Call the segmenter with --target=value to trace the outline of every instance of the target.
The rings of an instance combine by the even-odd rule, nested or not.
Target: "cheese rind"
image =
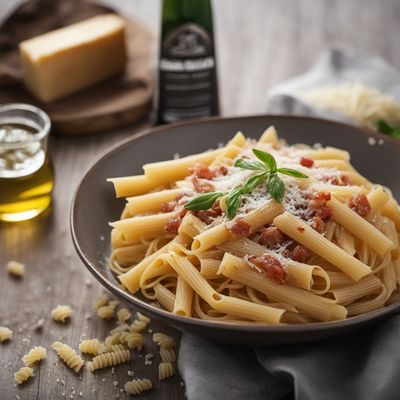
[[[55,101],[114,75],[123,70],[126,62],[126,51],[124,29],[124,21],[119,17],[113,14],[108,14],[95,17],[33,38],[20,43],[20,53],[22,62],[25,86],[40,100],[47,103]]]

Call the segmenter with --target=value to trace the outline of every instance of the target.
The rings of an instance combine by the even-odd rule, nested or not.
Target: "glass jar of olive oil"
[[[0,106],[0,220],[7,221],[20,221],[32,218],[41,213],[50,205],[54,179],[52,164],[47,151],[47,143],[51,125],[49,117],[39,108],[25,104],[7,104]]]

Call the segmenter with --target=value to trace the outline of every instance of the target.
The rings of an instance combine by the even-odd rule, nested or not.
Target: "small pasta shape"
[[[104,344],[105,344],[105,351],[103,352],[110,352],[111,350],[111,346],[118,344],[121,344],[121,335],[120,333],[116,333],[106,337]]]
[[[158,374],[159,380],[163,380],[168,378],[175,374],[175,369],[171,362],[163,362],[159,364],[158,370]]]
[[[100,354],[93,358],[93,361],[88,363],[88,367],[92,372],[96,370],[114,366],[124,363],[128,362],[130,359],[130,354],[129,350],[119,350]]]
[[[25,366],[25,367],[20,368],[14,375],[15,380],[18,385],[21,384],[30,378],[34,376],[34,373],[32,368],[30,367]]]
[[[169,348],[175,347],[175,341],[172,337],[160,332],[153,334],[153,341],[157,343],[160,347]]]
[[[1,326],[0,327],[0,343],[9,340],[13,339],[12,338],[13,333],[11,329],[7,327]]]
[[[130,326],[130,331],[133,332],[141,332],[145,330],[148,324],[144,321],[138,320],[137,318]]]
[[[95,301],[93,305],[93,308],[96,310],[103,306],[107,305],[111,299],[110,298],[107,294],[103,293],[105,294],[100,295]]]
[[[113,307],[115,308],[116,307],[120,304],[120,301],[118,300],[111,300],[108,304]]]
[[[68,305],[58,305],[58,306],[54,308],[51,312],[52,319],[55,321],[64,323],[67,319],[71,317],[73,311],[72,310]]]
[[[105,319],[111,319],[115,317],[115,306],[110,305],[106,305],[97,309],[97,314],[100,318]]]
[[[17,278],[22,278],[25,274],[25,265],[21,263],[14,261],[9,261],[7,264],[7,270],[10,275],[12,275]]]
[[[123,332],[120,337],[121,341],[121,342],[126,343],[130,350],[131,349],[135,348],[139,351],[142,349],[143,345],[143,338],[141,333],[135,332]]]
[[[129,331],[130,326],[127,324],[122,324],[111,330],[110,333],[112,335],[126,331]]]
[[[137,319],[140,321],[146,322],[147,325],[150,324],[151,320],[150,318],[139,312],[137,312]]]
[[[105,345],[96,338],[92,339],[88,339],[83,341],[79,344],[79,348],[82,353],[94,355],[95,356],[105,351]]]
[[[125,322],[131,318],[131,313],[125,308],[121,308],[117,313],[117,318],[119,323],[121,323],[121,324]]]
[[[41,346],[35,346],[25,355],[23,356],[22,360],[25,365],[26,366],[30,366],[35,363],[40,361],[46,359],[47,355],[47,352],[45,348]]]
[[[159,352],[161,358],[164,363],[168,362],[169,363],[174,363],[176,360],[176,354],[174,350],[175,349],[169,348],[161,347]]]
[[[84,363],[84,361],[76,352],[76,351],[69,346],[58,341],[57,341],[52,344],[52,348],[56,351],[57,355],[67,364],[67,366],[74,370],[75,372],[79,372]]]
[[[126,393],[130,395],[138,395],[145,391],[149,391],[152,387],[152,383],[149,379],[145,378],[141,379],[137,378],[127,382],[126,383],[124,387]]]
[[[115,352],[121,350],[126,350],[126,347],[122,344],[114,344],[110,346],[110,351],[108,352]]]

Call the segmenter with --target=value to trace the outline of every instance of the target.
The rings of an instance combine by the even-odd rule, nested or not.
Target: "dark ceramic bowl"
[[[71,221],[72,236],[77,252],[87,268],[105,287],[122,300],[134,306],[148,315],[180,330],[225,343],[258,344],[267,345],[310,341],[328,337],[360,328],[389,316],[400,309],[400,302],[362,316],[350,318],[344,321],[291,326],[248,326],[206,321],[178,316],[150,305],[141,298],[126,292],[118,287],[118,282],[107,266],[107,259],[110,253],[110,229],[108,222],[118,219],[124,204],[124,200],[115,198],[112,184],[106,182],[106,178],[138,174],[142,174],[142,165],[146,163],[171,159],[176,152],[183,156],[216,147],[219,142],[226,142],[239,130],[249,136],[256,138],[271,124],[275,125],[280,136],[290,143],[298,143],[330,145],[342,148],[351,152],[353,165],[373,182],[378,182],[391,188],[395,197],[400,199],[400,181],[397,175],[400,168],[400,144],[393,139],[348,125],[311,118],[287,116],[259,116],[236,118],[214,118],[192,122],[167,125],[147,130],[120,144],[101,156],[90,168],[79,185],[72,204]],[[372,146],[367,139],[372,137],[381,143]]]

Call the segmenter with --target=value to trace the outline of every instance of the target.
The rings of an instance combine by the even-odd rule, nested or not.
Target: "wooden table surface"
[[[69,214],[72,196],[78,181],[94,158],[120,140],[131,136],[150,124],[146,122],[118,132],[109,132],[91,137],[76,138],[52,137],[51,148],[56,174],[56,184],[52,209],[44,215],[31,221],[14,224],[0,224],[0,325],[7,324],[15,333],[10,344],[0,345],[0,399],[53,399],[74,398],[99,399],[126,398],[120,390],[128,379],[127,370],[133,370],[136,376],[152,377],[155,388],[141,398],[146,399],[184,399],[184,388],[179,375],[159,384],[157,378],[157,357],[152,366],[144,366],[144,358],[137,355],[131,364],[118,367],[113,375],[109,370],[93,374],[87,371],[78,376],[60,363],[50,345],[55,340],[61,340],[76,348],[82,338],[103,337],[112,326],[92,314],[92,302],[103,290],[81,263],[74,251],[69,231]],[[382,56],[400,69],[400,51],[397,41],[400,36],[400,1],[394,0],[216,0],[214,6],[221,101],[224,116],[262,113],[265,106],[265,94],[267,89],[278,82],[305,71],[312,65],[321,50],[330,45],[342,45],[356,48],[366,53]],[[22,387],[14,387],[13,373],[23,365],[20,357],[34,345],[42,345],[48,349],[48,358],[36,371],[36,377]],[[157,39],[159,28],[159,0],[114,0],[120,9],[139,18],[148,24]],[[51,322],[50,309],[59,304],[68,304],[75,310],[71,322],[64,326]],[[16,281],[7,275],[5,265],[10,259],[26,263],[27,272],[24,280]],[[178,339],[178,332],[154,322],[150,329],[173,333]],[[14,0],[0,0],[0,19],[8,8]],[[32,328],[41,317],[45,319],[44,332],[38,333]],[[156,353],[156,349],[148,334],[145,352]]]

